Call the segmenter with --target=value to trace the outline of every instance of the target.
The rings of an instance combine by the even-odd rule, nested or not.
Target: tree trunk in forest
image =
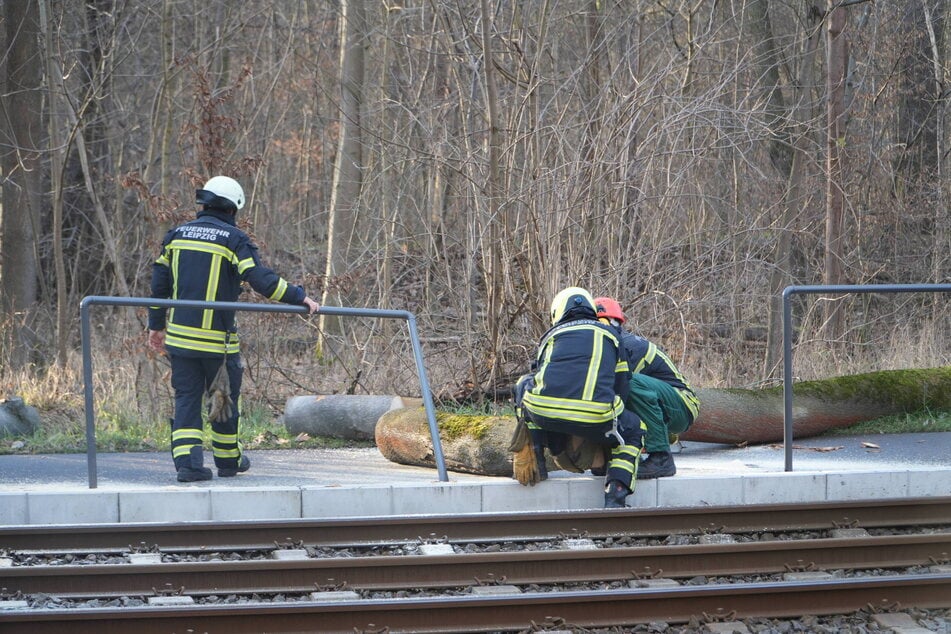
[[[484,320],[489,347],[489,384],[494,385],[499,374],[499,361],[501,354],[502,309],[505,301],[502,257],[503,237],[510,235],[501,204],[500,134],[499,129],[498,99],[493,55],[491,46],[492,38],[492,13],[489,8],[488,0],[481,0],[482,18],[483,77],[485,82],[486,110],[485,114],[488,131],[486,152],[488,167],[484,189],[486,207],[483,226],[488,225],[489,243],[483,242],[485,279],[487,293]],[[473,376],[473,382],[477,383],[479,376]]]
[[[951,411],[951,367],[929,369],[885,371],[800,383],[794,386],[794,438],[805,438],[890,414],[919,411],[926,408],[935,411]],[[764,390],[722,389],[699,389],[700,415],[687,432],[680,435],[681,440],[724,444],[757,444],[782,441],[784,437],[784,406],[782,388]],[[443,451],[448,468],[459,471],[492,475],[511,475],[511,456],[506,452],[516,424],[515,416],[478,416],[446,415],[437,417]],[[431,438],[425,411],[419,407],[394,410],[382,415],[375,428],[376,443],[384,457],[396,463],[431,467],[435,466]]]
[[[39,238],[44,176],[42,156],[46,149],[46,130],[42,115],[43,94],[41,85],[44,74],[39,43],[41,34],[39,6],[32,2],[7,2],[2,5],[6,33],[6,48],[4,98],[0,100],[2,152],[2,214],[0,224],[2,261],[0,271],[0,300],[5,318],[4,327],[11,336],[9,362],[16,368],[29,363],[33,326],[32,313],[38,298],[39,263],[37,242]]]
[[[844,211],[845,202],[842,160],[842,149],[845,143],[844,117],[845,113],[845,85],[848,53],[847,38],[843,31],[846,25],[847,10],[839,0],[828,0],[828,16],[827,119],[826,228],[823,285],[838,285],[844,283],[843,263],[845,258]],[[837,342],[843,334],[844,318],[840,300],[831,298],[824,305],[824,330],[826,338],[831,342]]]
[[[364,55],[366,20],[364,0],[342,0],[340,16],[340,72],[339,137],[333,172],[333,180],[330,204],[327,251],[322,304],[351,305],[357,289],[346,292],[334,283],[334,278],[348,271],[351,264],[352,244],[359,221],[355,213],[355,207],[361,193],[363,167],[361,113],[363,102],[364,80]],[[337,330],[340,324],[325,316],[320,316],[320,331]]]
[[[931,45],[934,74],[934,92],[937,97],[935,106],[936,128],[935,140],[936,168],[936,187],[937,203],[932,255],[932,282],[941,283],[948,279],[948,263],[951,256],[951,192],[949,177],[951,173],[951,153],[948,148],[951,143],[951,110],[949,106],[949,91],[946,87],[951,86],[951,2],[944,2],[940,10],[939,23],[942,29],[939,34],[935,29],[935,21],[927,1],[922,0]],[[943,301],[936,293],[933,302],[933,320],[940,321]]]
[[[54,77],[62,78],[53,55],[56,49],[53,45],[53,25],[50,10],[49,0],[39,0],[40,22],[44,35],[47,84],[49,99],[49,135],[52,206],[53,255],[55,271],[56,289],[56,360],[58,366],[65,367],[67,355],[68,322],[67,311],[68,304],[67,281],[64,257],[63,224],[64,182],[65,157],[69,144],[63,129],[60,112],[70,106],[62,103],[62,96],[60,92],[62,82],[53,82]]]
[[[770,301],[767,319],[767,342],[763,373],[764,378],[776,377],[782,354],[782,290],[795,282],[792,269],[793,228],[797,218],[801,216],[807,198],[805,184],[804,163],[808,160],[806,139],[809,133],[806,123],[811,118],[813,81],[815,66],[815,56],[820,38],[821,11],[813,6],[808,11],[805,28],[812,30],[806,39],[801,61],[798,82],[793,88],[790,101],[789,114],[793,128],[787,142],[777,138],[773,143],[789,142],[792,156],[788,166],[782,211],[779,221],[778,234],[772,258],[773,266],[770,279]]]
[[[784,123],[788,115],[790,119],[795,112],[787,112],[780,77],[780,67],[783,62],[782,52],[773,33],[767,0],[754,0],[748,4],[744,23],[750,31],[756,65],[756,76],[760,78],[765,99],[765,120],[771,135],[768,145],[768,152],[772,166],[787,182],[791,182],[791,143],[789,130]],[[775,374],[781,348],[781,316],[782,312],[781,291],[790,281],[789,252],[791,244],[788,213],[791,209],[788,201],[776,225],[777,237],[771,260],[773,265],[770,280],[770,298],[767,317],[767,343],[763,377],[768,378]],[[794,99],[790,110],[796,111],[798,102]]]

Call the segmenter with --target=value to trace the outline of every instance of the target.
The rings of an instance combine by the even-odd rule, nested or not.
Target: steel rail
[[[951,606],[951,574],[930,574],[907,576],[872,577],[803,582],[726,584],[658,589],[651,588],[530,593],[500,596],[472,596],[268,604],[101,608],[62,610],[7,610],[0,612],[0,628],[6,634],[42,634],[68,631],[72,634],[107,634],[134,631],[140,634],[165,633],[171,631],[225,631],[234,634],[268,631],[375,632],[476,632],[526,628],[539,623],[558,623],[581,627],[630,625],[660,621],[681,623],[695,617],[702,621],[760,617],[777,618],[846,613],[870,607],[939,608]]]
[[[127,549],[132,545],[144,544],[162,549],[227,546],[272,548],[275,541],[298,542],[316,546],[367,545],[437,538],[452,542],[509,539],[532,539],[563,536],[605,537],[627,535],[632,537],[713,532],[741,533],[786,528],[816,529],[849,526],[869,528],[914,525],[918,526],[951,524],[951,496],[768,505],[610,510],[451,515],[427,515],[236,522],[194,522],[175,524],[21,525],[0,527],[0,549],[18,551],[105,549]]]
[[[65,598],[95,598],[126,595],[154,596],[164,587],[182,588],[187,595],[265,592],[308,592],[320,587],[344,586],[363,590],[406,590],[478,586],[478,580],[505,580],[505,584],[562,583],[628,580],[658,576],[684,578],[752,574],[773,574],[793,570],[902,568],[947,560],[951,551],[951,532],[941,533],[714,544],[648,546],[575,550],[571,549],[450,554],[314,558],[299,560],[262,560],[182,562],[141,565],[129,564],[35,565],[0,568],[0,588],[25,594],[45,594]]]

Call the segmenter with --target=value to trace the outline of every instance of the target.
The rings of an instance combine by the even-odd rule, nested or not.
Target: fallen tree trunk
[[[934,369],[885,371],[794,384],[793,438],[805,438],[890,414],[908,413],[925,409],[951,411],[951,367]],[[688,431],[680,436],[684,440],[725,444],[760,444],[783,440],[783,393],[781,387],[762,390],[728,389],[702,389],[697,392],[701,402],[700,415]],[[515,424],[514,416],[473,416],[439,413],[437,417],[446,469],[488,475],[511,475],[511,457],[507,449]],[[435,467],[431,437],[425,412],[422,408],[405,408],[387,412],[376,422],[375,442],[386,459],[401,464]]]

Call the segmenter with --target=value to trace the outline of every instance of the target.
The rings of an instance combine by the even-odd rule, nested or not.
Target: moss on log
[[[882,371],[793,384],[793,438],[803,438],[818,435],[830,429],[845,427],[887,415],[925,410],[951,410],[951,367],[941,368]],[[784,411],[782,386],[763,390],[725,389],[702,389],[697,392],[701,402],[700,415],[688,431],[680,436],[685,440],[730,444],[775,442],[783,439]]]
[[[931,409],[937,411],[951,411],[951,366],[937,369],[883,371],[794,384],[793,438],[815,436],[833,428],[845,427],[886,415]],[[698,393],[701,403],[700,415],[688,431],[680,436],[685,440],[727,444],[778,442],[783,439],[783,391],[779,387],[762,390],[728,389],[701,389]],[[511,457],[507,449],[515,424],[513,416],[473,416],[441,412],[436,415],[447,469],[466,473],[511,476]],[[393,410],[380,417],[375,430],[376,444],[386,459],[400,464],[435,467],[432,442],[424,408],[418,407]]]

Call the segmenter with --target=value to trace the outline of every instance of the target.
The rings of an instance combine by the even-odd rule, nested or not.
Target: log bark
[[[951,367],[933,369],[888,371],[794,384],[793,438],[805,438],[886,415],[930,409],[937,411],[951,411]],[[698,393],[701,403],[700,415],[688,431],[680,436],[683,440],[727,444],[761,444],[783,440],[783,395],[781,387],[765,390],[725,389],[700,389]],[[511,476],[511,456],[506,449],[516,424],[513,416],[469,416],[440,413],[436,416],[447,469],[475,474]],[[425,411],[418,407],[394,410],[383,415],[376,424],[375,439],[379,450],[389,460],[400,464],[435,467],[432,442]]]

